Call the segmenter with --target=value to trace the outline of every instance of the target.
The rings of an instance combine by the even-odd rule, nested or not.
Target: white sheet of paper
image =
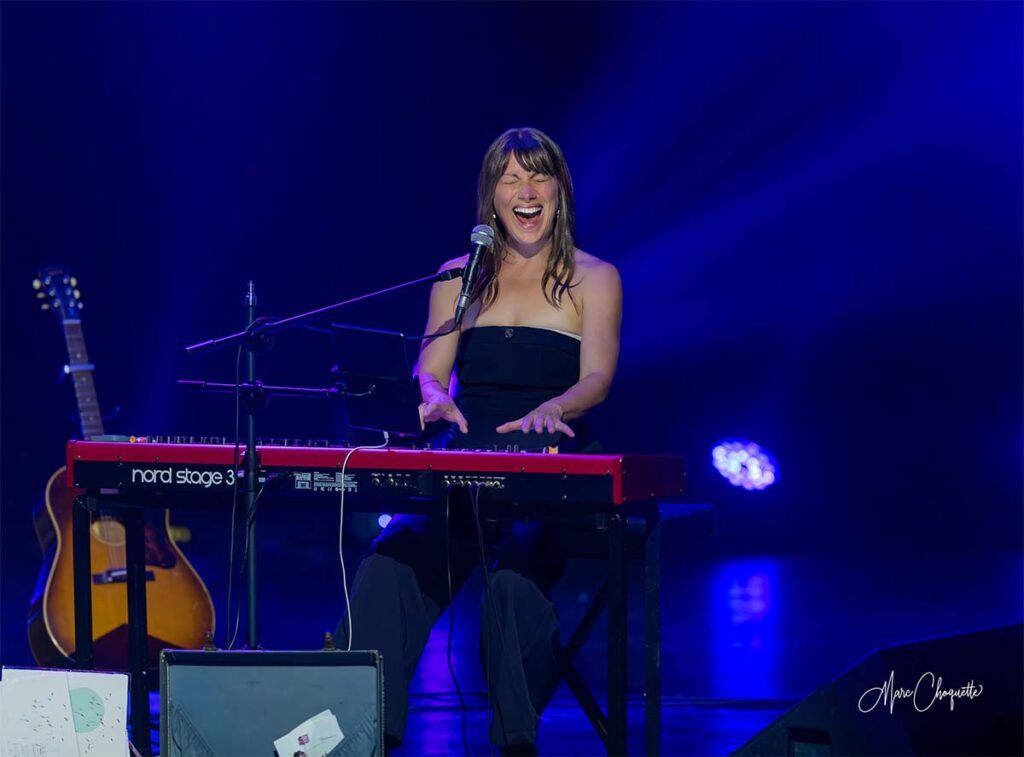
[[[318,747],[323,749],[325,754],[329,752],[344,739],[344,735],[342,731],[335,715],[328,709],[315,716],[312,721],[316,727],[317,734],[320,740]]]
[[[88,671],[64,671],[12,668],[3,668],[3,680],[18,681],[31,678],[48,677],[61,681],[67,693],[77,745],[77,754],[81,757],[129,756],[127,728],[128,676],[124,674]]]
[[[324,757],[345,738],[335,715],[328,709],[305,721],[281,738],[275,740],[274,745],[279,757],[293,757],[298,754],[307,757]]]
[[[0,683],[0,740],[5,757],[79,757],[79,753],[66,678],[63,674],[50,671],[48,675],[17,676],[9,678],[5,675]]]
[[[127,728],[128,688],[128,676],[124,674],[86,671],[69,671],[67,675],[70,698],[79,747],[80,757],[98,757],[106,755],[128,757],[129,752]]]

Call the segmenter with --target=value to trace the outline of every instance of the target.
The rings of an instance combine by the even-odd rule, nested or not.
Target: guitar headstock
[[[38,276],[32,283],[42,310],[53,310],[63,321],[72,320],[80,318],[80,311],[83,306],[81,299],[81,294],[77,287],[77,280],[69,270],[59,267],[47,267],[39,271]]]

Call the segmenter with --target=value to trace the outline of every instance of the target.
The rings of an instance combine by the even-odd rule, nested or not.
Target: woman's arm
[[[582,335],[580,366],[580,380],[561,395],[551,400],[560,407],[564,419],[572,420],[604,401],[609,393],[616,368],[619,353],[622,310],[622,290],[620,277],[616,267],[601,261],[593,270],[589,271],[581,284],[581,292],[583,300]]]
[[[522,418],[503,424],[496,429],[500,433],[521,430],[525,432],[560,431],[570,436],[574,435],[564,421],[580,417],[607,397],[615,372],[619,351],[622,308],[622,286],[617,269],[611,264],[594,259],[593,265],[586,270],[578,289],[582,304],[582,336],[579,381],[562,394],[549,400]]]
[[[458,329],[449,334],[423,341],[415,372],[418,378],[423,402],[419,407],[421,424],[441,419],[457,423],[463,433],[468,432],[468,424],[449,394],[449,385],[456,355],[460,333]],[[449,330],[453,324],[455,302],[461,290],[461,279],[453,279],[435,283],[431,289],[426,334],[440,333]],[[466,265],[468,255],[445,262],[440,271]]]

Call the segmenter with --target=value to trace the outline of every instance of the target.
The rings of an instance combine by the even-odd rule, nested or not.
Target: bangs
[[[557,177],[557,172],[554,158],[547,149],[528,132],[520,131],[512,136],[508,143],[505,153],[507,162],[508,153],[513,153],[521,166],[528,171]]]

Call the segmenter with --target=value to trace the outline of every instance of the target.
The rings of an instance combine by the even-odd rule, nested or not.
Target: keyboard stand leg
[[[656,513],[647,517],[644,550],[645,600],[645,656],[646,660],[645,683],[645,713],[646,717],[645,740],[645,753],[650,757],[655,757],[660,754],[661,696],[660,663],[660,561],[661,529],[660,516]]]
[[[560,659],[562,676],[603,744],[607,747],[608,741],[608,720],[597,701],[587,686],[578,670],[568,656],[565,650],[560,650],[559,655]]]
[[[140,507],[128,507],[123,510],[125,524],[127,585],[127,600],[129,639],[129,658],[131,721],[133,742],[142,754],[152,755],[150,732],[147,607],[146,602],[146,581],[144,523],[144,510]]]
[[[608,588],[609,592],[608,623],[608,717],[609,737],[607,743],[608,753],[612,755],[626,755],[627,713],[627,677],[628,673],[627,644],[627,589],[626,520],[623,515],[616,513],[611,516],[609,526],[609,575]]]
[[[559,646],[556,652],[562,677],[580,705],[603,745],[608,746],[608,722],[606,716],[585,683],[574,663],[576,656],[599,621],[607,606],[608,587],[606,581],[598,590],[586,612],[574,631],[569,641],[564,647]],[[541,710],[546,707],[556,692],[561,680],[554,682],[550,690],[546,692]]]
[[[90,537],[90,514],[96,501],[91,498],[83,496],[75,498],[72,508],[72,548],[75,631],[75,644],[74,659],[76,667],[83,669],[92,669],[94,664],[92,622],[92,583]]]

